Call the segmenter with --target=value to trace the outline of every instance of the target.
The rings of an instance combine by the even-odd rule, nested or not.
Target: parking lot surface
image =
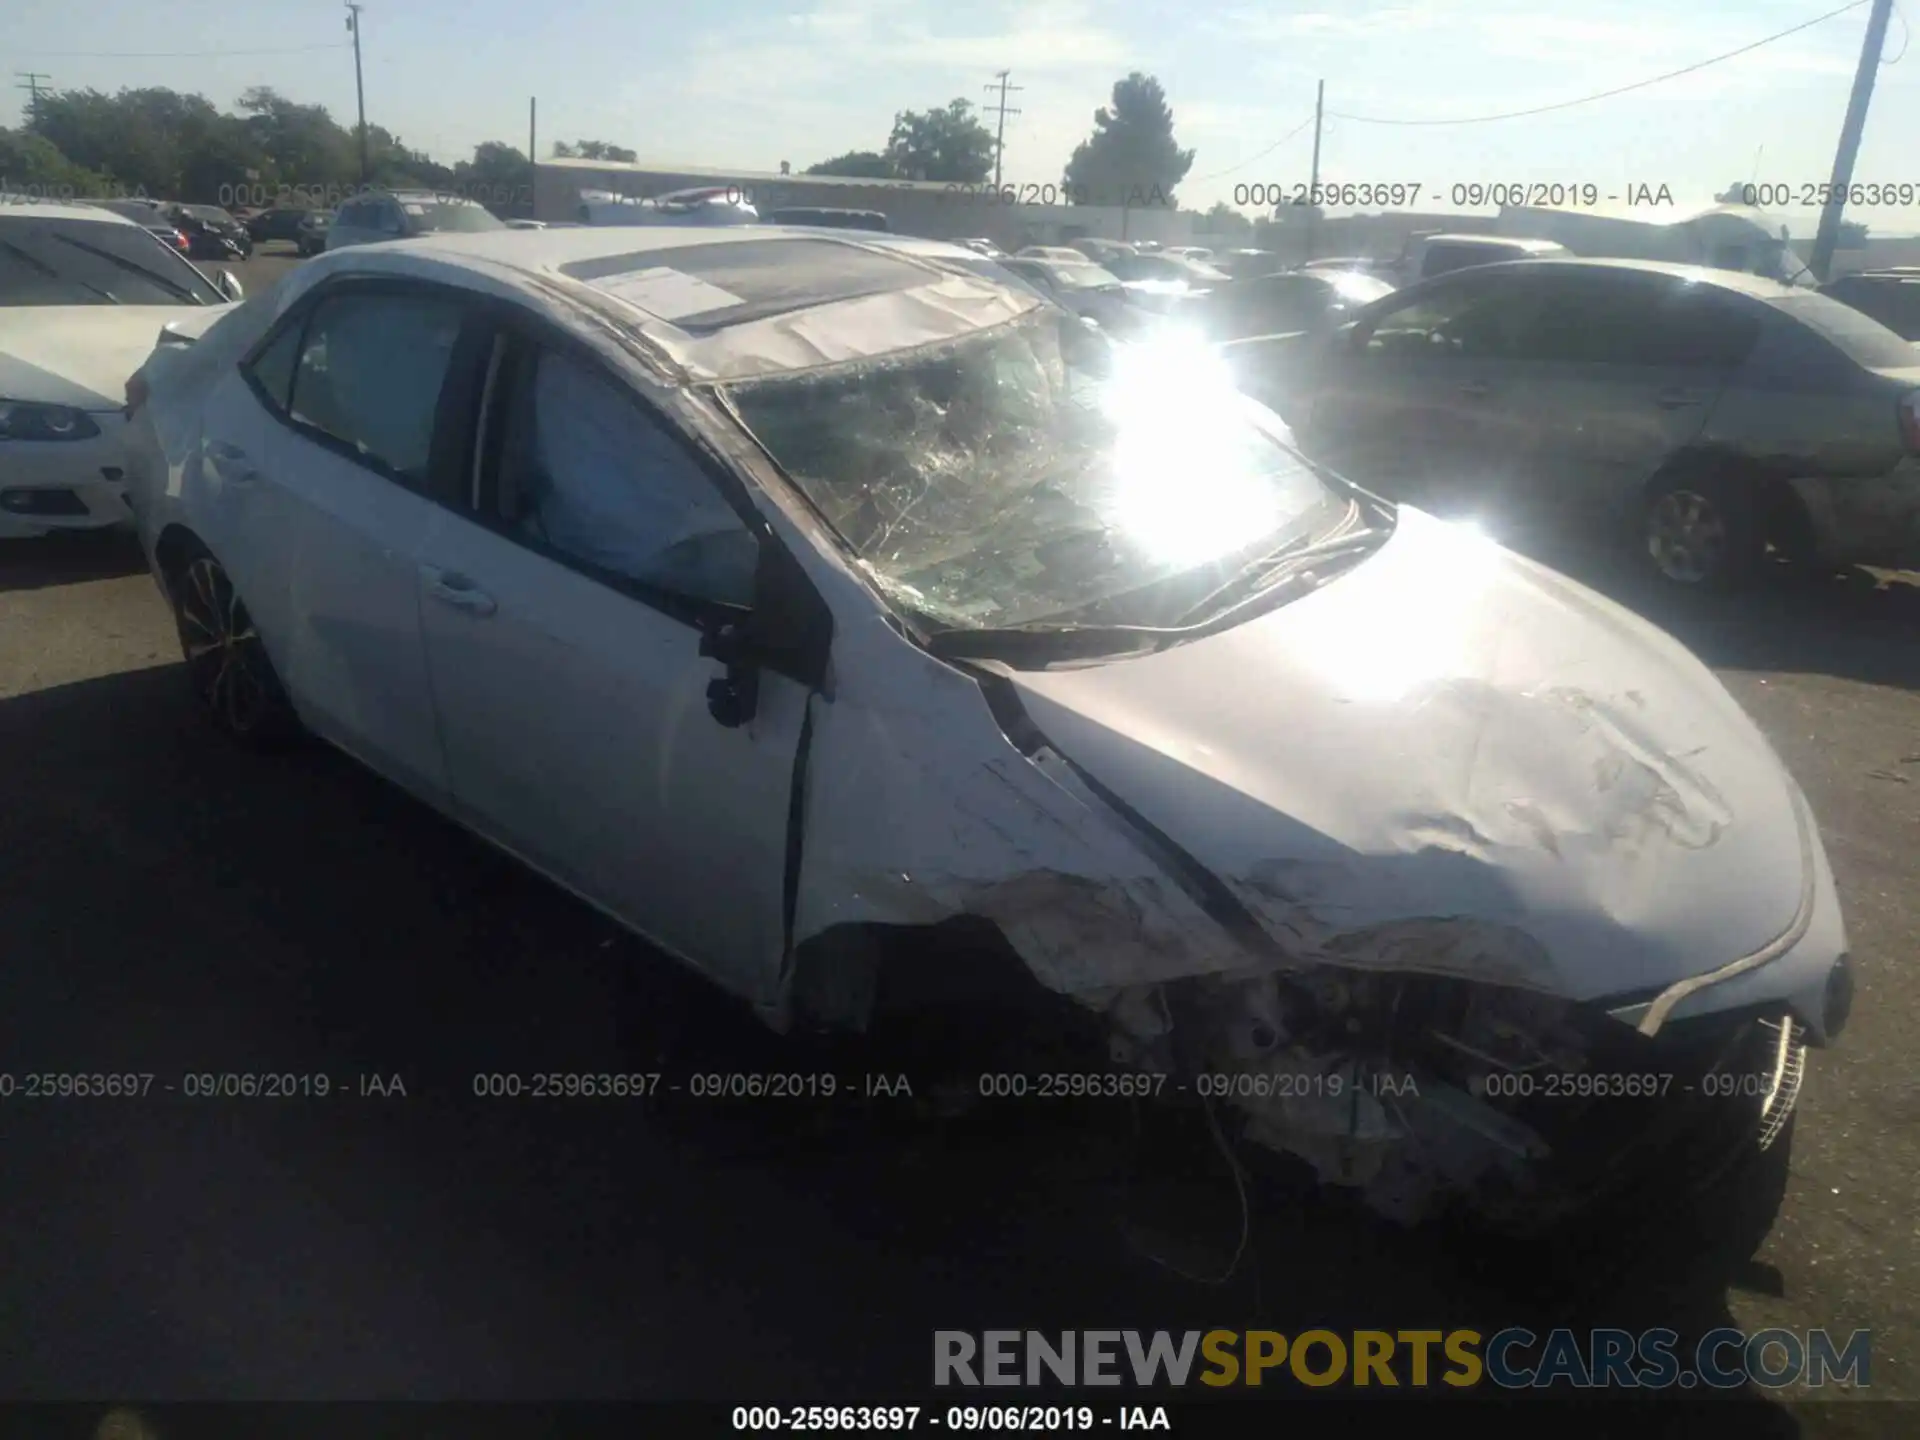
[[[1905,576],[1777,585],[1736,601],[1632,599],[1703,655],[1755,717],[1810,795],[1832,855],[1861,976],[1853,1023],[1838,1049],[1813,1057],[1778,1219],[1764,1242],[1675,1220],[1674,1252],[1572,1285],[1531,1288],[1306,1195],[1267,1197],[1242,1266],[1220,1287],[1178,1278],[1222,1268],[1239,1232],[1233,1185],[1205,1167],[1130,1167],[1073,1107],[1009,1106],[959,1122],[934,1119],[914,1100],[855,1094],[836,1110],[779,1101],[483,1098],[473,1077],[546,1071],[693,1074],[778,1069],[782,1051],[746,1014],[580,905],[331,751],[251,758],[205,734],[187,703],[171,621],[129,540],[108,534],[0,546],[0,745],[10,759],[0,824],[4,1070],[152,1074],[146,1098],[1,1101],[0,1392],[22,1397],[857,1399],[924,1389],[934,1329],[1267,1326],[1279,1330],[1531,1325],[1872,1329],[1872,1387],[1854,1403],[1755,1393],[1731,1398],[1754,1434],[1895,1434],[1871,1398],[1920,1400],[1915,1177],[1920,1171],[1919,1009],[1907,971],[1920,940],[1920,590]],[[293,1078],[278,1097],[193,1096],[194,1076],[240,1072]],[[275,257],[257,257],[241,277],[271,280]]]

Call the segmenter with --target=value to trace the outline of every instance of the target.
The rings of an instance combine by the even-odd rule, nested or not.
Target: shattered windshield
[[[857,552],[875,583],[897,603],[945,627],[1007,627],[1043,621],[1136,625],[1169,624],[1247,558],[1329,531],[1347,515],[1348,498],[1332,490],[1281,439],[1271,417],[1239,396],[1216,358],[1187,342],[1122,347],[1058,314],[1036,314],[1006,326],[881,363],[862,363],[731,387],[728,393],[756,438]]]

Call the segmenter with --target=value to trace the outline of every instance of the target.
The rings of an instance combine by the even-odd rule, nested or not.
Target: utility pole
[[[15,87],[30,91],[30,100],[27,114],[30,122],[37,113],[37,105],[40,98],[43,83],[51,81],[51,76],[43,72],[14,72],[25,82]],[[52,87],[48,86],[49,94]]]
[[[1818,281],[1825,283],[1839,234],[1840,223],[1889,22],[1892,0],[1874,0],[1834,165],[1809,268]]]
[[[1324,101],[1324,79],[1318,81],[1314,122],[1314,137],[1306,218],[1305,251],[1302,262],[1314,259],[1315,229],[1318,205],[1322,122]]]
[[[999,94],[998,108],[998,122],[995,147],[994,184],[996,191],[1000,188],[1001,183],[1005,120],[1009,114],[1017,115],[1021,113],[1018,109],[1009,109],[1006,100],[1009,91],[1018,92],[1026,87],[1008,85],[1010,71],[1001,71],[996,76],[997,84],[985,87],[990,93],[997,89]]]
[[[368,154],[368,135],[365,114],[360,38],[359,14],[363,6],[353,0],[346,0],[346,7],[350,13],[347,18],[347,27],[353,35],[359,126],[360,181],[364,188],[370,181]]]
[[[536,122],[537,100],[534,96],[529,99],[529,170],[528,213],[529,217],[535,216],[537,204],[534,190],[537,185],[537,159]]]

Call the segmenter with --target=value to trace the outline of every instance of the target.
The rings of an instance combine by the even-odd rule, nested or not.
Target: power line
[[[28,114],[31,117],[35,111],[41,94],[42,82],[50,81],[51,76],[44,72],[15,72],[24,82],[14,88],[29,90],[30,94]]]
[[[252,56],[293,54],[350,48],[336,44],[273,49],[176,52],[24,52],[44,58],[72,58],[89,59],[112,58],[148,59],[167,58],[217,58],[231,56]]]
[[[1623,86],[1570,100],[1519,111],[1454,119],[1400,119],[1361,116],[1329,111],[1332,118],[1366,124],[1401,126],[1426,126],[1475,124],[1533,116],[1576,106],[1638,90],[1692,73],[1747,53],[1810,28],[1866,4],[1870,0],[1851,0],[1848,4],[1752,43],[1682,68]]]
[[[1315,116],[1310,114],[1300,124],[1269,146],[1244,160],[1222,170],[1198,177],[1185,177],[1180,183],[1189,185],[1203,182],[1230,174],[1260,160],[1298,135],[1314,123]]]

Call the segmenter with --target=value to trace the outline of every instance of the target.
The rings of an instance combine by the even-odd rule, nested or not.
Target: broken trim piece
[[[810,690],[804,695],[800,729],[790,781],[782,904],[782,963],[780,981],[783,993],[790,981],[795,951],[795,927],[804,847],[807,787],[813,723],[813,705],[818,693]]]
[[[1165,867],[1168,875],[1208,918],[1248,950],[1250,958],[1280,962],[1288,958],[1254,915],[1218,876],[1128,802],[1074,761],[1044,733],[1024,707],[1018,691],[998,669],[982,667],[976,673],[991,714],[1015,747],[1033,761],[1043,748],[1130,831],[1134,839]]]
[[[1655,996],[1636,1028],[1647,1038],[1656,1035],[1673,1009],[1695,993],[1776,960],[1794,948],[1806,934],[1814,917],[1815,873],[1813,846],[1813,820],[1802,792],[1797,785],[1790,785],[1800,851],[1801,889],[1797,910],[1788,927],[1761,949],[1718,969],[1681,980]]]

